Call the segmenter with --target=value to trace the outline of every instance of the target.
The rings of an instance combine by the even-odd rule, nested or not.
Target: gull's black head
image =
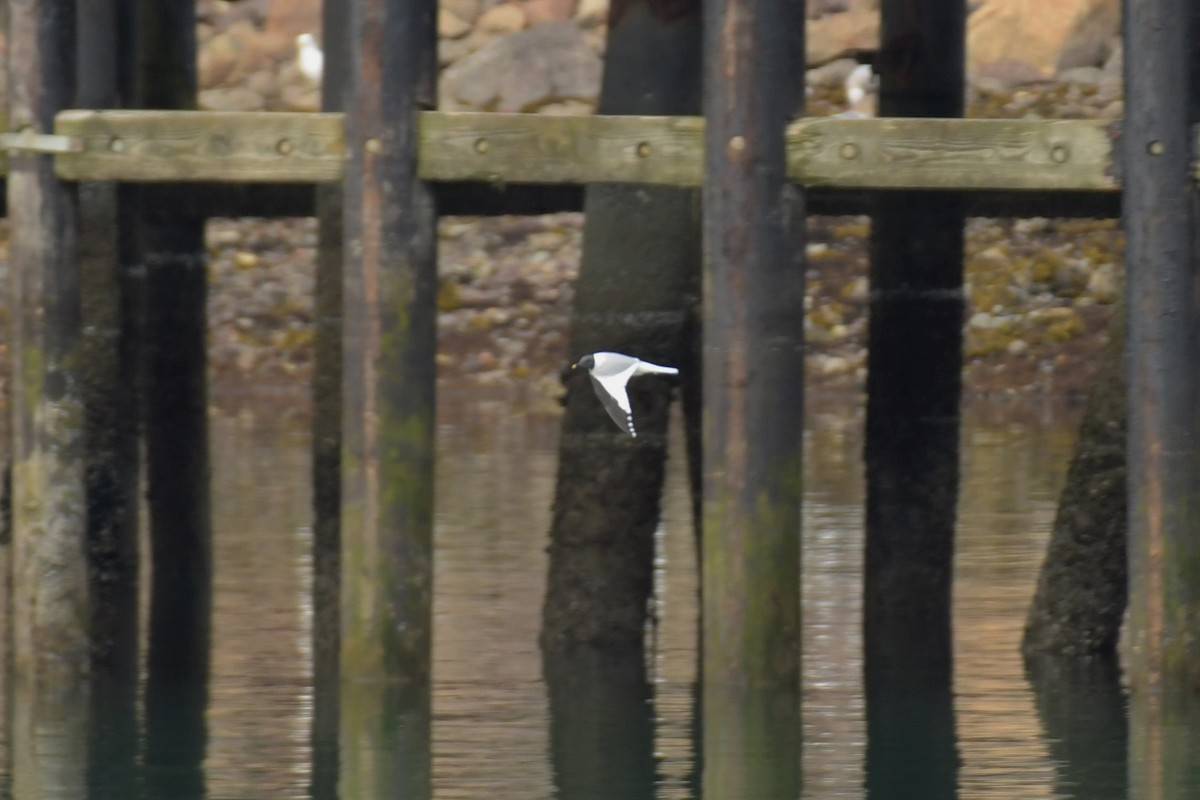
[[[583,368],[590,371],[595,365],[595,360],[593,354],[588,354],[580,359],[577,363],[573,365],[573,368]]]

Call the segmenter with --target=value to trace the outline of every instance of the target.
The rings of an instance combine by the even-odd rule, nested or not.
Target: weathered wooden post
[[[212,561],[209,473],[206,325],[207,274],[203,219],[172,203],[170,185],[161,185],[141,189],[143,265],[143,406],[152,569],[145,704],[144,762],[154,783],[152,794],[181,797],[199,796],[204,790],[202,764],[205,750],[210,648]],[[144,108],[195,109],[197,84],[194,0],[140,0],[139,103]]]
[[[73,102],[75,89],[75,3],[71,0],[33,0],[8,3],[8,211],[12,234],[9,265],[12,476],[12,672],[10,723],[12,783],[15,796],[85,796],[88,712],[89,627],[83,434],[83,402],[77,189],[55,178],[51,154],[54,113]],[[51,752],[39,745],[48,738],[56,743]]]
[[[1200,679],[1200,495],[1200,372],[1200,311],[1197,307],[1197,232],[1200,228],[1200,199],[1195,182],[1196,125],[1200,120],[1200,52],[1196,48],[1200,7],[1186,0],[1126,0],[1124,21],[1126,120],[1122,138],[1129,338],[1128,437],[1130,612],[1129,645],[1131,793],[1136,797],[1168,798],[1193,778],[1198,735],[1194,723]]]
[[[9,5],[9,130],[25,136],[25,148],[9,146],[7,201],[12,233],[10,259],[11,430],[13,467],[13,629],[14,665],[18,678],[51,685],[75,681],[89,672],[88,587],[86,564],[86,506],[83,455],[83,405],[78,210],[76,186],[56,180],[50,153],[37,151],[55,143],[42,137],[52,134],[55,113],[73,102],[75,89],[75,9],[73,0],[37,0]]]
[[[116,797],[136,795],[138,666],[138,448],[136,304],[129,270],[136,260],[130,189],[111,182],[86,182],[79,185],[82,310],[84,326],[82,368],[85,408],[85,475],[88,510],[88,542],[93,679],[91,689],[89,751],[86,759],[89,784],[108,786]],[[133,77],[136,66],[136,0],[97,0],[77,5],[78,22],[77,107],[103,109],[127,107],[132,103]]]
[[[952,689],[951,586],[958,475],[959,416],[963,313],[963,205],[956,193],[899,191],[876,199],[871,236],[871,285],[865,459],[867,488],[864,587],[864,672],[868,722],[867,791],[880,792],[892,785],[922,786],[927,797],[952,797],[957,787]],[[881,7],[881,45],[877,63],[880,81],[879,116],[962,117],[964,88],[965,5],[957,0],[919,0],[915,2],[884,2]]]
[[[341,550],[340,524],[342,421],[342,372],[343,190],[340,182],[329,182],[314,188],[319,236],[315,292],[313,403],[313,674],[314,694],[312,732],[313,761],[311,787],[314,800],[337,797],[338,773]],[[321,111],[343,112],[350,71],[347,3],[325,0],[323,7],[322,43],[325,58],[321,82]]]
[[[804,88],[804,7],[798,0],[704,0],[704,43],[705,181],[703,191],[704,303],[702,591],[703,595],[702,696],[705,796],[797,796],[799,785],[800,569],[800,512],[802,470],[804,273],[802,259],[803,210],[800,193],[786,182],[785,126],[802,109]],[[759,769],[757,761],[730,755],[760,751],[761,747],[796,767],[779,773]]]
[[[613,425],[594,393],[589,378],[579,369],[568,380],[561,435],[541,639],[543,651],[568,651],[580,645],[624,652],[641,664],[647,603],[652,590],[654,545],[667,452],[666,429],[671,387],[666,380],[649,380],[637,389],[635,402],[653,398],[638,408],[638,437],[633,439]],[[610,349],[681,368],[685,386],[698,388],[699,366],[686,363],[693,351],[686,339],[689,317],[698,312],[700,272],[699,214],[696,189],[669,186],[593,185],[586,188],[583,250],[571,321],[572,356]],[[612,5],[598,113],[629,115],[696,115],[701,109],[701,1],[626,0]],[[547,675],[566,674],[558,668]]]
[[[388,787],[387,793],[418,797],[430,795],[429,733],[436,322],[436,214],[431,191],[417,175],[418,113],[436,104],[436,3],[432,0],[357,0],[349,5],[353,88],[346,98],[346,141],[349,154],[344,191],[345,242],[343,327],[342,594],[342,787]],[[397,754],[372,775],[363,772],[364,761],[349,753],[385,747]]]
[[[137,672],[138,483],[137,366],[133,324],[135,301],[128,276],[132,235],[128,204],[120,202],[130,194],[113,182],[86,182],[79,185],[81,225],[80,248],[84,330],[82,370],[85,396],[85,454],[91,596],[92,654],[96,667],[135,687]],[[102,109],[127,107],[132,101],[132,76],[136,52],[134,22],[136,3],[131,0],[98,0],[79,5],[78,82],[75,107]]]

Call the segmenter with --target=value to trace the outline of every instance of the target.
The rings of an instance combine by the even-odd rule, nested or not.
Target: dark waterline
[[[579,680],[566,695],[549,696],[537,643],[557,430],[552,401],[501,388],[485,393],[443,387],[439,416],[434,678],[431,762],[434,797],[688,798],[697,796],[695,563],[680,437],[673,439],[656,575],[658,621],[647,671],[651,684]],[[202,729],[156,745],[176,761],[145,765],[145,704],[132,722],[108,713],[88,740],[67,697],[59,727],[23,728],[22,704],[5,691],[4,794],[19,797],[307,797],[313,758],[311,739],[309,438],[303,422],[247,411],[213,419],[215,594],[211,681]],[[944,744],[958,760],[958,798],[1127,798],[1125,701],[1111,675],[1091,673],[1039,694],[1032,689],[1016,647],[1073,440],[1074,416],[1055,412],[1018,419],[977,410],[966,415],[954,595],[953,737]],[[861,417],[852,412],[823,413],[812,411],[805,445],[803,798],[865,798],[868,749],[860,651],[862,514]],[[871,788],[870,798],[923,798],[929,776],[915,776],[913,784]],[[369,739],[356,742],[355,763],[386,763],[395,751]],[[1179,800],[1200,792],[1194,773],[1153,796]],[[766,751],[740,754],[761,771],[789,771]],[[343,796],[392,796],[399,787],[376,783]],[[176,707],[185,721],[191,688],[180,686]],[[74,747],[89,740],[92,758],[85,770]],[[604,665],[578,664],[577,677],[585,676]],[[1135,775],[1155,765],[1135,762]]]

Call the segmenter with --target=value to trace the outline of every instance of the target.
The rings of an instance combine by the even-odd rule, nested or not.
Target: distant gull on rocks
[[[300,71],[314,83],[320,83],[323,72],[323,52],[318,46],[312,34],[304,33],[297,36],[297,64]]]
[[[582,367],[587,370],[595,391],[606,411],[621,429],[633,437],[637,436],[626,386],[629,380],[636,375],[652,374],[677,375],[679,369],[654,364],[631,356],[612,352],[598,352],[584,356],[571,369]]]
[[[844,89],[848,107],[846,111],[833,115],[838,118],[844,118],[857,119],[868,118],[874,115],[874,100],[872,96],[877,89],[877,78],[870,64],[860,64],[847,75],[844,84]]]

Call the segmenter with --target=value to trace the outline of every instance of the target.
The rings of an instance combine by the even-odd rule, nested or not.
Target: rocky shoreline
[[[972,219],[967,228],[966,288],[968,299],[964,347],[965,388],[969,394],[1005,397],[1084,393],[1121,287],[1120,231],[1112,220],[1039,220]],[[582,215],[564,213],[534,217],[447,218],[439,226],[438,364],[442,374],[466,377],[479,383],[532,382],[548,394],[557,392],[559,371],[568,360],[568,328],[582,241]],[[304,382],[311,373],[315,232],[313,221],[214,220],[209,227],[211,356],[216,376],[225,381]],[[863,217],[810,219],[808,245],[808,296],[805,313],[810,385],[819,391],[861,390],[865,379],[868,292],[866,242],[870,222]]]

